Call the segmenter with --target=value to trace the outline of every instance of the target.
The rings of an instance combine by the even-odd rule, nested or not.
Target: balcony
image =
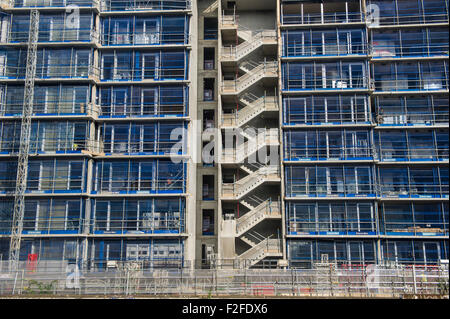
[[[100,147],[101,152],[107,155],[164,155],[164,156],[185,154],[183,138],[171,139],[171,133],[181,131],[185,128],[182,123],[172,123],[160,122],[162,123],[142,124],[105,124],[100,127],[100,132],[101,136]]]
[[[158,52],[144,52],[136,51],[108,53],[103,53],[101,60],[101,81],[114,81],[118,82],[129,81],[159,81],[163,80],[172,81],[187,80],[187,53],[183,51],[169,52]]]
[[[100,0],[12,0],[14,8],[42,8],[47,7],[58,8],[62,8],[66,9],[68,5],[73,5],[79,7],[97,7]]]
[[[387,235],[400,236],[448,236],[449,230],[449,224],[445,215],[448,214],[448,207],[447,209],[440,203],[422,203],[418,202],[406,203],[391,203],[387,202],[382,204],[380,208],[380,221],[381,231],[385,232]]]
[[[448,182],[448,167],[440,166],[429,167],[407,166],[390,167],[380,166],[379,169],[380,180],[379,187],[379,193],[382,198],[424,198],[428,199],[437,198],[448,198],[449,185]]]
[[[439,58],[444,58],[449,56],[449,49],[448,30],[441,28],[424,28],[422,29],[406,29],[383,31],[372,31],[371,53],[373,60],[393,59],[400,58],[430,58],[434,57]]]
[[[375,197],[376,195],[375,188],[376,190],[376,184],[369,182],[358,183],[358,186],[354,185],[346,185],[342,182],[322,183],[312,183],[307,186],[288,182],[286,186],[287,197],[303,198],[304,197],[333,197],[331,198],[348,197],[352,198],[359,197],[365,198],[368,197]]]
[[[383,127],[387,128],[397,126],[448,126],[449,119],[448,108],[448,96],[442,95],[433,95],[424,96],[412,96],[408,95],[404,96],[378,96],[374,99],[377,114],[376,119],[379,128]]]
[[[126,46],[149,45],[154,46],[163,45],[167,46],[174,45],[185,45],[189,43],[189,30],[188,32],[189,18],[185,15],[175,16],[156,15],[143,18],[139,16],[135,17],[126,16],[122,17],[103,17],[101,25],[102,32],[101,41],[102,46]]]
[[[120,194],[181,194],[185,193],[186,187],[186,176],[185,165],[182,163],[174,163],[169,160],[150,159],[152,160],[129,160],[111,161],[101,160],[96,163],[93,194],[109,195]]]
[[[449,24],[448,15],[448,0],[431,0],[407,1],[395,0],[386,2],[382,0],[370,0],[367,5],[371,4],[380,7],[378,24],[381,26],[396,25],[441,24]]]
[[[285,187],[286,197],[364,197],[376,197],[376,184],[373,177],[371,166],[334,165],[325,167],[321,166],[309,166],[285,165]]]
[[[364,62],[349,62],[339,61],[335,62],[320,63],[316,62],[309,63],[303,62],[286,62],[282,64],[282,88],[286,93],[290,91],[317,91],[321,90],[332,91],[361,90],[369,90],[369,80],[367,66]]]
[[[26,199],[25,204],[23,226],[23,230],[22,234],[77,234],[81,233],[85,224],[85,211],[83,201],[79,198],[64,198]],[[0,234],[11,234],[12,214],[3,214],[0,218]],[[0,205],[0,211],[13,211],[14,199],[3,199]]]
[[[332,125],[352,125],[371,124],[371,114],[368,108],[368,100],[366,96],[362,95],[315,95],[303,97],[283,97],[284,113],[283,124],[291,126]]]
[[[184,216],[185,204],[183,198],[158,198],[138,199],[127,198],[123,199],[96,199],[93,205],[90,228],[94,234],[128,234],[179,234],[183,232],[185,225]]]
[[[188,115],[188,94],[187,87],[181,86],[167,86],[145,87],[144,86],[124,86],[101,87],[99,91],[100,111],[99,117],[104,118],[148,117],[184,117]]]
[[[325,235],[330,232],[341,235],[375,235],[378,233],[374,205],[372,202],[356,201],[347,201],[343,202],[333,201],[316,201],[312,202],[294,201],[288,201],[286,204],[286,211],[287,233],[290,235],[304,234],[305,232],[311,235]]]
[[[336,30],[312,30],[308,29],[303,31],[297,30],[286,30],[282,32],[283,46],[282,57],[287,58],[316,57],[318,58],[356,56],[361,55],[368,55],[368,46],[364,29],[344,29],[340,28]]]
[[[347,23],[363,23],[365,20],[360,8],[359,1],[313,3],[315,2],[301,3],[299,0],[294,2],[282,2],[281,9],[281,21],[283,25],[326,25]]]

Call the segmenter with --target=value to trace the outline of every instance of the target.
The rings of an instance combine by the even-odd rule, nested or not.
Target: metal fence
[[[265,297],[344,298],[449,298],[449,280],[448,267],[438,266],[404,266],[390,267],[374,265],[355,269],[339,269],[330,264],[319,264],[313,269],[213,269],[155,269],[148,271],[141,268],[139,263],[133,262],[122,263],[112,270],[107,270],[100,272],[80,272],[76,266],[65,263],[48,261],[32,268],[25,263],[16,271],[9,271],[6,263],[0,269],[0,296],[19,296],[23,297],[42,296],[79,296],[94,297],[117,296],[134,296],[149,297],[156,296],[225,297]]]

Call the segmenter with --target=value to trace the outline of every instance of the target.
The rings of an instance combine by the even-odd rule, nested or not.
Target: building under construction
[[[449,160],[448,113],[449,73],[448,0],[32,0],[2,0],[0,14],[0,260],[38,265],[51,261],[75,264],[86,270],[101,271],[127,261],[139,261],[145,269],[170,268],[314,268],[318,262],[343,267],[359,267],[374,264],[437,265],[448,258],[449,214]]]

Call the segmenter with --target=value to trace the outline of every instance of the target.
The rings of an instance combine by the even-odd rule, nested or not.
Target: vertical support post
[[[247,276],[246,271],[247,267],[244,267],[244,283],[245,295],[247,295]]]
[[[292,295],[295,296],[295,290],[294,285],[295,287],[294,282],[294,275],[293,268],[291,268],[291,273],[292,289]]]
[[[329,280],[330,286],[331,296],[334,296],[333,288],[332,275],[332,267],[330,264],[329,271]]]
[[[416,297],[417,293],[417,289],[416,274],[416,269],[414,264],[412,267],[413,280],[414,290],[414,297]]]
[[[20,287],[19,294],[22,294],[22,290],[24,285],[24,273],[25,271],[26,270],[22,269],[22,274],[21,283]]]

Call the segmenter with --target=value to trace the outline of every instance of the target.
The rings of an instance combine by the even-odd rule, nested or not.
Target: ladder
[[[24,92],[24,99],[21,126],[21,135],[19,152],[18,156],[17,173],[14,207],[13,214],[13,221],[11,233],[11,238],[9,254],[9,259],[12,270],[17,270],[18,266],[23,225],[25,202],[25,193],[27,181],[28,165],[28,157],[30,145],[31,125],[31,118],[33,109],[34,89],[34,83],[36,71],[38,31],[39,25],[39,11],[35,9],[30,11],[30,23],[26,67],[26,72]]]

